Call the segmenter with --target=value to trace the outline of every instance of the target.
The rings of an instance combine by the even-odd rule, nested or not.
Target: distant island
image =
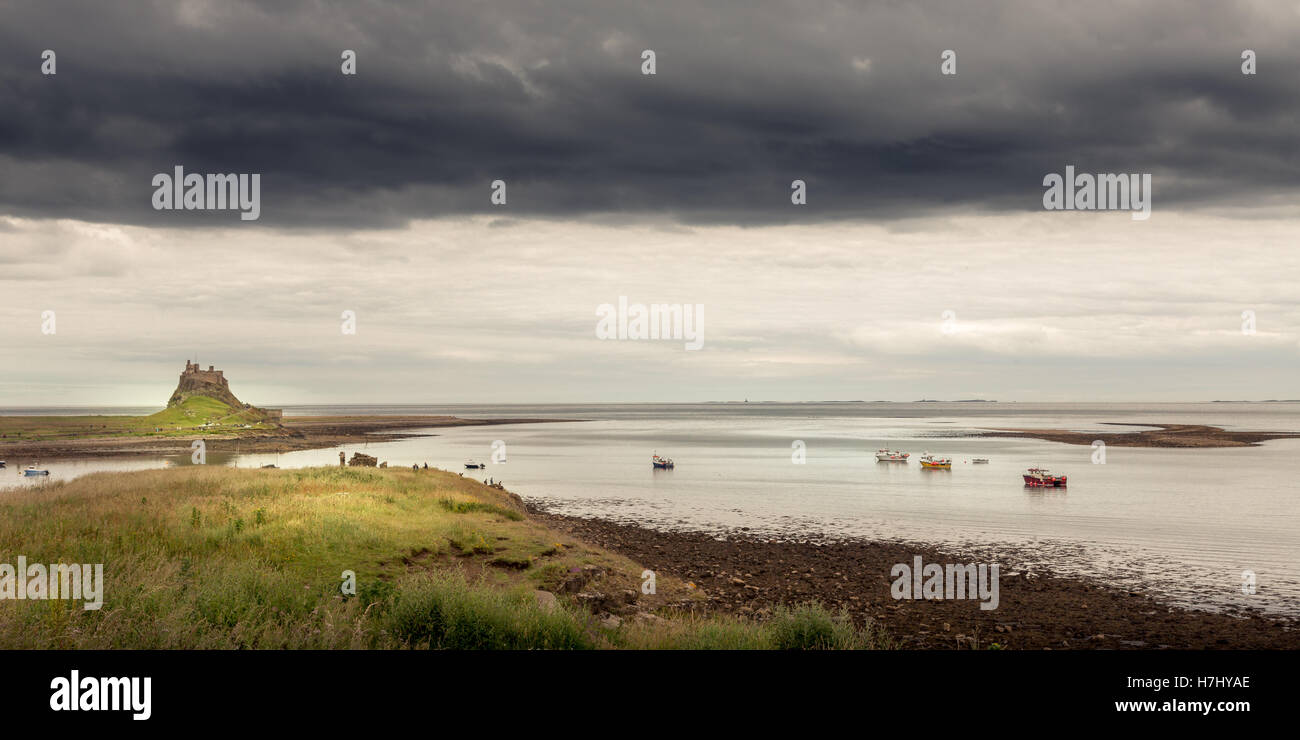
[[[551,421],[538,419],[463,419],[451,416],[418,415],[400,416],[319,416],[284,419],[282,410],[261,408],[242,402],[233,392],[223,371],[211,365],[205,370],[188,359],[164,410],[145,416],[22,416],[0,417],[0,460],[39,459],[137,454],[173,454],[189,450],[192,440],[203,439],[210,451],[237,452],[284,452],[342,445],[389,441],[425,435],[396,431],[423,428]]]

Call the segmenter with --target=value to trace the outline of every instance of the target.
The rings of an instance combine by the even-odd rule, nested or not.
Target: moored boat
[[[920,458],[921,467],[928,469],[951,469],[952,462],[950,458],[937,457],[927,452]]]
[[[38,469],[35,465],[31,465],[24,469],[22,474],[26,477],[47,476],[49,475],[49,471],[44,469]]]
[[[906,452],[897,451],[886,449],[879,449],[875,456],[878,461],[893,462],[906,462],[911,455]]]
[[[465,469],[485,469],[486,465],[485,463],[470,461],[465,462]]]
[[[674,468],[674,463],[672,459],[660,456],[656,453],[652,457],[652,467],[658,469],[669,469]]]
[[[972,464],[989,464],[989,458],[973,458],[971,461]]]
[[[1030,468],[1022,475],[1026,486],[1037,487],[1065,487],[1067,484],[1067,475],[1054,475],[1048,469],[1036,468]]]

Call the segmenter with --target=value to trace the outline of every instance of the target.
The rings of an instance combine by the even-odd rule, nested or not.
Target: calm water
[[[751,532],[801,538],[860,536],[953,546],[995,560],[1011,571],[1036,566],[1154,590],[1174,602],[1198,607],[1251,606],[1300,617],[1300,506],[1295,482],[1300,475],[1300,440],[1279,440],[1253,448],[1195,450],[1108,448],[1105,464],[1092,464],[1092,448],[1039,441],[971,438],[979,427],[1032,427],[1114,431],[1105,422],[1205,423],[1228,428],[1300,431],[1300,404],[748,404],[677,405],[289,407],[286,414],[452,414],[464,417],[520,417],[588,420],[579,422],[427,430],[431,437],[345,448],[377,456],[395,467],[417,463],[459,471],[468,458],[491,463],[494,440],[505,444],[506,461],[466,475],[503,480],[509,489],[559,512],[631,522],[649,527],[718,531],[747,526]],[[57,480],[90,472],[189,464],[188,456],[113,460],[60,460],[48,465]],[[208,456],[209,464],[302,466],[338,464],[336,448],[274,455]],[[914,461],[924,449],[953,458],[953,471],[925,471],[916,464],[877,464],[872,454],[884,446],[910,451]],[[1033,464],[1069,474],[1069,490],[1025,489],[1019,474]],[[676,459],[674,471],[652,471],[648,459],[654,450]],[[1242,594],[1242,571],[1256,573],[1257,594]],[[794,441],[802,441],[807,462],[794,463]],[[990,457],[989,465],[971,465],[971,457]],[[42,485],[37,481],[10,478],[17,485]]]

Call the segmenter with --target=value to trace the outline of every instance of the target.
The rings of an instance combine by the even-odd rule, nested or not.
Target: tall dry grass
[[[607,630],[562,598],[555,608],[540,608],[532,590],[553,587],[556,577],[590,563],[635,582],[641,567],[615,554],[573,542],[526,517],[516,500],[504,493],[443,471],[330,468],[260,470],[189,466],[169,470],[95,474],[37,489],[0,492],[0,563],[14,564],[20,554],[30,563],[104,563],[104,606],[89,612],[79,600],[0,600],[0,648],[73,649],[325,649],[426,647],[435,648],[847,648],[884,646],[883,637],[814,606],[779,613],[766,624],[683,617]],[[356,572],[356,595],[339,590],[344,570]]]

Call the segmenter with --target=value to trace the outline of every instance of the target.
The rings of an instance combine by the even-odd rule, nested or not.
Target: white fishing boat
[[[674,461],[670,458],[660,456],[655,452],[652,457],[652,467],[656,469],[670,469],[674,468]]]
[[[907,462],[910,455],[910,453],[886,449],[879,449],[875,456],[878,461],[891,462]]]

